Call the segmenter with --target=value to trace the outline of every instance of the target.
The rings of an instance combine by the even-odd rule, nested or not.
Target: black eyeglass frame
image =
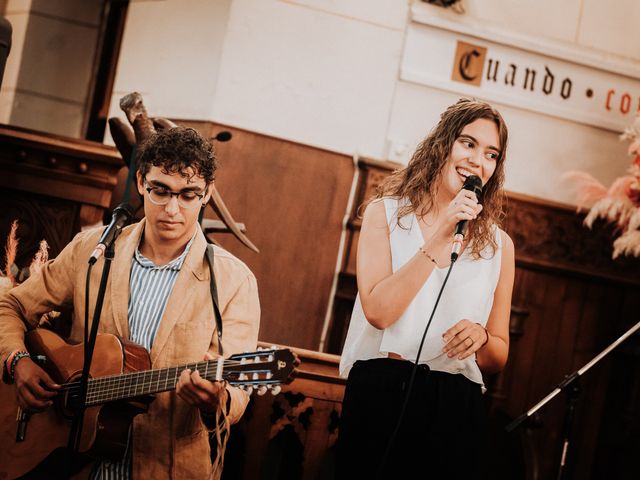
[[[164,187],[156,186],[152,186],[148,184],[145,177],[143,180],[145,187],[144,187],[147,192],[149,196],[149,200],[154,204],[159,206],[163,206],[168,204],[173,196],[176,196],[177,202],[180,207],[189,209],[195,207],[203,199],[206,194],[206,186],[205,190],[199,193],[195,191],[191,190],[182,191],[176,192],[169,190]],[[151,191],[161,190],[169,195],[167,201],[162,203],[158,203],[151,198]],[[181,197],[179,196],[185,193],[192,193],[197,197],[198,201],[194,201],[193,204],[187,204],[186,206],[181,203]]]

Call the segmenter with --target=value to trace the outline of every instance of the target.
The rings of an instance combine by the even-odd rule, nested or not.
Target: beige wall
[[[206,0],[167,0],[163,2],[136,1],[132,2],[120,61],[112,112],[118,115],[117,98],[130,90],[142,90],[153,114],[184,118],[205,119],[347,154],[406,161],[418,140],[434,125],[440,112],[460,95],[402,81],[399,75],[406,31],[411,22],[411,10],[415,6],[464,24],[498,28],[510,35],[543,41],[597,57],[606,56],[631,67],[640,66],[640,41],[634,13],[640,8],[631,0],[604,4],[597,0],[509,0],[463,0],[467,12],[463,16],[415,0],[233,0],[221,8]],[[511,191],[572,204],[573,198],[559,177],[568,169],[585,169],[606,184],[625,172],[628,162],[625,144],[617,139],[619,133],[517,108],[498,104],[512,130],[506,187]],[[171,21],[175,32],[187,27],[193,34],[176,38],[159,25]],[[168,45],[168,50],[149,56],[153,44]],[[204,65],[193,62],[205,58]]]
[[[411,10],[418,8],[469,28],[499,29],[507,40],[511,37],[546,44],[595,59],[603,59],[640,73],[640,30],[636,26],[640,5],[634,0],[603,2],[599,0],[462,0],[467,12],[462,15],[414,0],[131,0],[114,87],[110,115],[121,115],[117,103],[126,92],[141,91],[152,115],[217,122],[345,154],[406,162],[415,146],[437,120],[441,111],[460,96],[456,93],[401,80],[400,72],[407,31],[412,24]],[[14,27],[14,44],[0,94],[0,121],[75,136],[82,136],[86,103],[91,85],[91,68],[98,30],[101,0],[7,0],[7,15]],[[574,199],[559,177],[569,169],[587,170],[607,185],[627,169],[626,143],[618,140],[619,131],[604,129],[513,106],[496,104],[508,121],[511,137],[506,185],[508,190],[571,204]]]
[[[8,59],[0,96],[0,122],[75,137],[83,137],[86,105],[92,84],[92,72],[103,4],[103,0],[7,0],[5,17],[12,23],[13,30],[12,49]]]

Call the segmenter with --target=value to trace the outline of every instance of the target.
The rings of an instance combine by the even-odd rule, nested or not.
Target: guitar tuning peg
[[[270,347],[271,350],[276,350],[277,348],[277,346],[272,344]]]
[[[275,385],[277,386],[272,386],[270,390],[272,395],[276,396],[276,395],[280,393],[281,389],[281,386],[279,385]]]
[[[249,385],[247,387],[246,385],[245,392],[250,396],[252,394],[253,390],[253,386]]]
[[[262,347],[258,346],[256,350],[257,351],[261,351],[264,349]]]
[[[263,385],[259,387],[256,392],[259,396],[261,396],[265,394],[267,390],[267,387]]]

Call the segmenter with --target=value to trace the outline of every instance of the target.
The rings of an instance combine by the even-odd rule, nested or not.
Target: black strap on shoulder
[[[222,338],[223,328],[221,315],[218,302],[217,286],[214,271],[214,244],[207,244],[206,251],[206,257],[208,262],[210,273],[210,287],[213,306],[216,322],[218,342],[218,350],[220,355],[223,355]]]

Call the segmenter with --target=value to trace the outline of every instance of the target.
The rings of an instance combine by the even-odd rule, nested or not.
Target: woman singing
[[[501,371],[507,361],[509,342],[508,327],[515,266],[513,241],[499,226],[503,213],[503,186],[508,130],[500,114],[490,104],[463,98],[443,112],[439,123],[417,148],[407,167],[390,174],[364,211],[357,253],[357,296],[341,359],[340,374],[348,377],[341,414],[337,469],[338,478],[482,478],[486,475],[487,421],[482,395],[484,387],[482,374]],[[467,224],[459,256],[452,266],[453,234],[459,221]],[[472,174],[481,180],[481,198],[471,189],[462,188]],[[404,477],[405,472],[416,472],[415,477]]]

